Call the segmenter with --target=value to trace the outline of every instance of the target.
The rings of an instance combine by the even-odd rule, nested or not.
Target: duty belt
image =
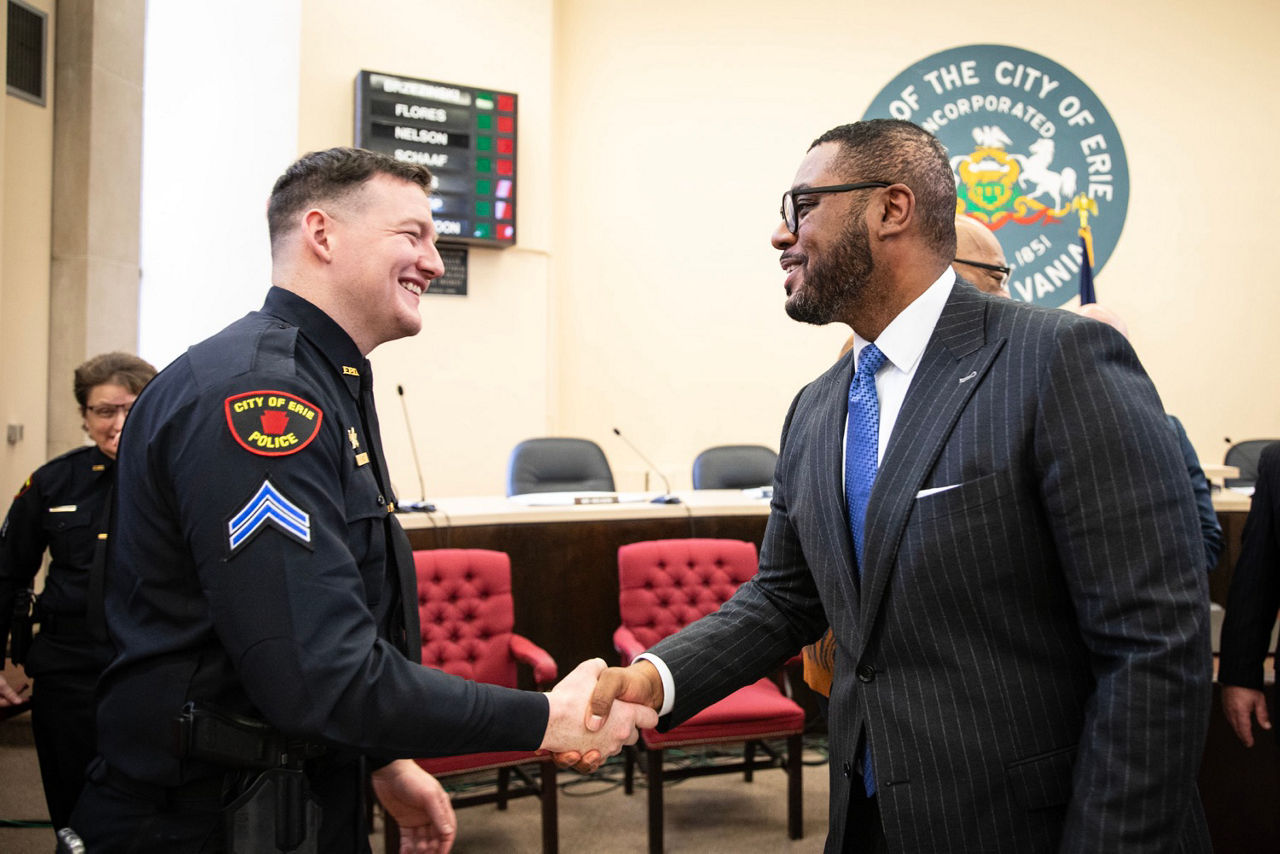
[[[189,701],[173,721],[174,751],[178,757],[241,770],[263,770],[281,767],[299,769],[306,760],[319,757],[326,752],[325,746],[311,742],[287,738],[284,734],[262,721],[230,713]]]

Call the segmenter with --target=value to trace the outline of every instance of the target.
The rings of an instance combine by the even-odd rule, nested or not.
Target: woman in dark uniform
[[[86,618],[90,573],[100,535],[108,526],[108,497],[115,479],[114,462],[125,417],[139,393],[156,372],[148,362],[126,353],[109,353],[94,357],[75,369],[74,388],[87,435],[94,442],[57,457],[38,469],[20,488],[0,529],[0,644],[9,636],[15,600],[32,585],[47,548],[50,558],[48,572],[34,611],[39,628],[22,663],[37,685],[32,694],[32,726],[49,814],[55,828],[65,827],[84,781],[84,770],[96,754],[93,693],[97,679],[114,654],[103,633],[91,631]],[[0,675],[0,707],[18,704],[27,686],[10,686]]]

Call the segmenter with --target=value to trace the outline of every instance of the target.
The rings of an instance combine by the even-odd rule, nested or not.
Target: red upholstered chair
[[[549,688],[556,679],[557,667],[550,655],[527,639],[513,632],[514,616],[509,555],[502,552],[478,549],[440,549],[414,551],[421,628],[423,664],[472,680],[517,688],[517,661],[531,666],[537,686]],[[551,757],[520,751],[473,754],[417,760],[418,764],[437,778],[479,771],[497,770],[498,791],[451,798],[454,808],[492,803],[505,810],[508,799],[538,794],[542,801],[542,837],[544,854],[554,854],[558,848],[556,785],[556,767]],[[398,828],[393,832],[388,820],[387,852],[398,851]],[[533,764],[540,766],[540,782],[536,784],[523,767]]]
[[[649,791],[649,849],[657,854],[663,851],[663,780],[743,770],[747,783],[752,779],[757,747],[770,756],[764,767],[782,766],[788,774],[788,836],[794,840],[803,837],[801,788],[803,709],[768,679],[761,679],[703,710],[688,721],[664,733],[645,729],[641,733]],[[757,570],[757,556],[753,543],[718,539],[676,539],[635,543],[619,548],[620,609],[622,625],[614,634],[615,646],[626,664],[661,639],[720,607]],[[664,750],[734,742],[745,742],[742,761],[663,770]],[[631,794],[636,750],[628,747],[625,769],[625,792]],[[787,747],[785,761],[764,740],[785,738]]]

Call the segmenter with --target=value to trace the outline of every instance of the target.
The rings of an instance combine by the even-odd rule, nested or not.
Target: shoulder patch
[[[20,497],[26,493],[31,488],[33,481],[33,475],[28,477],[21,487],[19,489],[15,495],[15,499]]]
[[[291,538],[310,548],[311,544],[311,516],[279,491],[268,478],[258,489],[245,505],[234,514],[227,524],[229,552],[233,555],[267,525],[271,525]]]
[[[260,390],[233,395],[225,400],[225,409],[228,426],[237,443],[250,452],[265,456],[282,456],[298,452],[308,445],[318,433],[323,419],[323,412],[313,404],[285,391]]]

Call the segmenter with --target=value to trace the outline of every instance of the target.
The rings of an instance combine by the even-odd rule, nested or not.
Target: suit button
[[[852,778],[852,767],[850,762],[846,761],[843,764],[843,775],[847,778]]]
[[[876,671],[874,667],[868,664],[863,664],[858,666],[856,673],[858,680],[864,683],[870,683],[875,679]]]

